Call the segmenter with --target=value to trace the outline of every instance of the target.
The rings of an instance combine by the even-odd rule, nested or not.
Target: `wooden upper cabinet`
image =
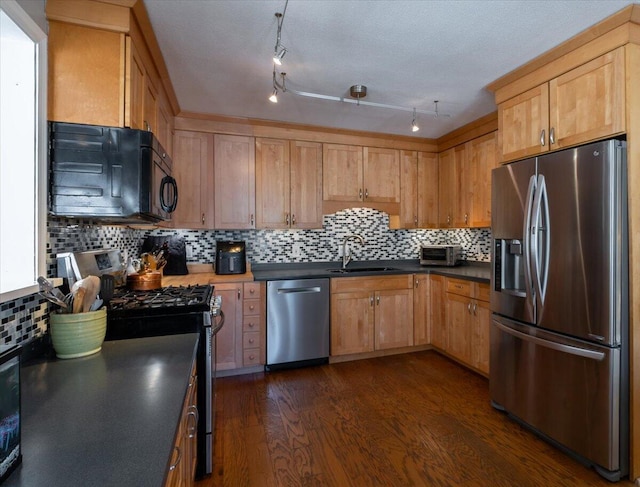
[[[48,119],[54,121],[113,126],[124,126],[124,100],[125,34],[95,29],[78,25],[54,21],[49,21],[48,46]]]
[[[145,69],[140,55],[131,38],[127,36],[126,41],[126,63],[125,70],[126,74],[125,87],[125,116],[124,125],[131,128],[138,129],[144,129],[144,123],[145,115],[144,111],[145,87]]]
[[[438,188],[439,200],[438,211],[439,217],[438,219],[440,227],[445,228],[453,227],[453,216],[455,209],[456,187],[456,179],[455,148],[451,148],[439,154],[438,167]]]
[[[522,158],[548,150],[548,143],[544,142],[549,132],[549,114],[548,85],[546,83],[498,105],[498,116],[499,132],[501,140],[501,151],[503,160],[512,160]]]
[[[323,144],[323,199],[329,201],[358,202],[363,200],[363,190],[362,186],[363,174],[363,156],[362,147],[356,146],[329,144]]]
[[[451,190],[453,194],[449,196],[451,205],[452,219],[451,226],[455,228],[464,228],[469,226],[470,211],[471,213],[470,202],[472,197],[473,185],[472,176],[469,163],[469,143],[459,145],[454,148],[454,176]]]
[[[625,132],[625,64],[624,47],[620,47],[549,81],[499,104],[498,114],[501,154],[501,160],[505,162],[538,154],[551,150],[572,146],[620,133]]]
[[[150,76],[146,73],[144,80],[144,96],[143,111],[144,115],[143,124],[143,129],[150,131],[157,135],[158,131],[157,121],[158,99],[158,92]]]
[[[175,150],[173,160],[173,175],[176,179],[179,191],[178,205],[172,217],[172,223],[175,228],[206,229],[214,229],[214,198],[212,193],[213,183],[213,134],[177,130],[175,134]]]
[[[284,229],[291,228],[307,229],[309,228],[322,228],[322,143],[271,139],[256,139],[256,228]]]
[[[288,140],[258,138],[255,143],[256,167],[255,171],[256,183],[256,228],[285,229],[290,227],[291,210],[290,197],[290,146]]]
[[[215,228],[226,229],[250,229],[255,228],[255,142],[254,137],[214,134],[214,192]]]
[[[323,218],[322,210],[323,158],[322,144],[314,142],[291,141],[290,150],[291,163],[290,176],[291,228],[305,229],[322,228]]]
[[[374,148],[364,147],[363,152],[363,182],[364,200],[368,201],[386,203],[400,203],[400,168],[399,151],[395,149]]]
[[[566,147],[623,132],[625,128],[625,64],[624,47],[620,48],[597,58],[550,81],[549,86],[550,112],[550,130],[554,130],[555,142],[551,142],[551,149]]]
[[[438,226],[438,157],[436,153],[401,150],[400,155],[400,217],[399,228],[434,228]]]
[[[469,227],[491,227],[491,170],[497,166],[498,155],[497,152],[497,133],[494,132],[473,140],[469,144],[469,149],[468,160],[469,166],[468,170],[471,175],[471,185],[472,189],[471,193]]]

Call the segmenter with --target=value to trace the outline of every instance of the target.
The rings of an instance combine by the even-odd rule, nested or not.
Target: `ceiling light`
[[[277,95],[279,90],[283,92],[283,93],[287,91],[286,87],[285,82],[286,73],[280,73],[281,80],[280,84],[277,80],[275,67],[274,65],[272,82],[273,84],[273,91],[269,99],[272,103],[277,103],[278,101]]]
[[[269,98],[269,101],[273,102],[271,103],[276,103],[278,102],[277,93],[278,93],[277,89],[274,89],[272,94]]]
[[[416,108],[414,106],[413,113],[413,118],[411,126],[412,131],[415,132],[419,131],[419,127],[417,124],[416,120],[417,116],[416,112]]]
[[[278,66],[282,65],[282,60],[287,51],[286,47],[283,46],[277,46],[275,53],[274,51],[273,62]]]

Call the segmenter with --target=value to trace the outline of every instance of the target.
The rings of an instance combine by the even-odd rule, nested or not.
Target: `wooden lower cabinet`
[[[445,277],[438,275],[429,275],[429,312],[428,317],[431,335],[431,344],[441,350],[447,350],[448,346],[448,330],[446,318],[445,291]]]
[[[198,419],[197,400],[197,372],[194,363],[189,384],[189,389],[186,395],[181,417],[176,436],[176,440],[165,484],[165,487],[185,487],[194,485],[195,470],[197,459],[197,423]]]
[[[414,345],[425,345],[431,343],[431,323],[429,318],[429,314],[431,306],[430,299],[431,292],[430,287],[430,276],[427,274],[416,274],[414,277],[414,296],[413,307]]]
[[[246,282],[243,286],[244,296],[243,305],[242,334],[243,366],[261,365],[265,363],[265,331],[266,301],[265,282]]]
[[[488,284],[450,278],[446,278],[446,295],[445,299],[446,307],[447,344],[442,349],[456,359],[486,374],[489,374],[489,331],[490,327],[489,290]]]
[[[266,303],[265,282],[245,282],[223,283],[215,282],[215,292],[222,297],[222,310],[225,316],[225,321],[223,326],[216,336],[216,367],[218,371],[227,371],[265,364],[265,331]]]
[[[411,346],[414,344],[413,318],[413,275],[398,275],[381,277],[355,277],[331,279],[331,355],[336,356]]]
[[[216,336],[216,370],[221,371],[239,368],[243,366],[242,325],[242,312],[243,282],[225,283],[215,282],[215,293],[223,298],[221,308],[224,314],[224,324]]]

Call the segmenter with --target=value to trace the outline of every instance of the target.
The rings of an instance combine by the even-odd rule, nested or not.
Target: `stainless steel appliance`
[[[329,332],[329,279],[315,279],[267,281],[267,370],[284,367],[318,364],[328,362],[330,337]]]
[[[217,240],[216,245],[215,273],[221,275],[242,274],[246,273],[246,247],[244,241],[225,241]]]
[[[594,468],[607,479],[615,482],[628,473],[629,431],[628,281],[626,151],[625,141],[608,140],[513,163],[492,170],[492,247],[490,391],[493,405],[505,411],[547,439]]]
[[[420,265],[441,266],[454,266],[460,263],[462,256],[461,246],[457,245],[433,245],[423,244],[420,249]]]
[[[100,250],[73,252],[67,252],[56,254],[57,266],[57,276],[67,279],[67,283],[70,289],[76,281],[90,275],[99,276],[105,274],[109,274],[114,276],[116,286],[119,287],[126,285],[126,266],[124,260],[120,251],[116,249],[98,249]]]
[[[184,287],[167,287],[151,291],[130,291],[122,290],[108,303],[106,340],[113,340],[188,333],[200,333],[197,360],[198,375],[197,380],[198,431],[197,442],[198,446],[196,474],[199,477],[212,473],[213,465],[214,432],[215,422],[215,336],[224,323],[220,299],[215,297],[213,286],[207,285]]]
[[[177,208],[178,190],[175,179],[171,176],[172,162],[152,132],[123,128],[54,122],[50,122],[50,167],[49,210],[54,215],[74,217],[90,217],[106,221],[131,222],[169,220],[172,212]]]

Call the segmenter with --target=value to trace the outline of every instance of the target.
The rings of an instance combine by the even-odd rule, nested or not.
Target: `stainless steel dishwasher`
[[[279,368],[328,363],[330,337],[329,286],[329,279],[318,279],[281,280],[267,282],[267,357],[266,370]]]

